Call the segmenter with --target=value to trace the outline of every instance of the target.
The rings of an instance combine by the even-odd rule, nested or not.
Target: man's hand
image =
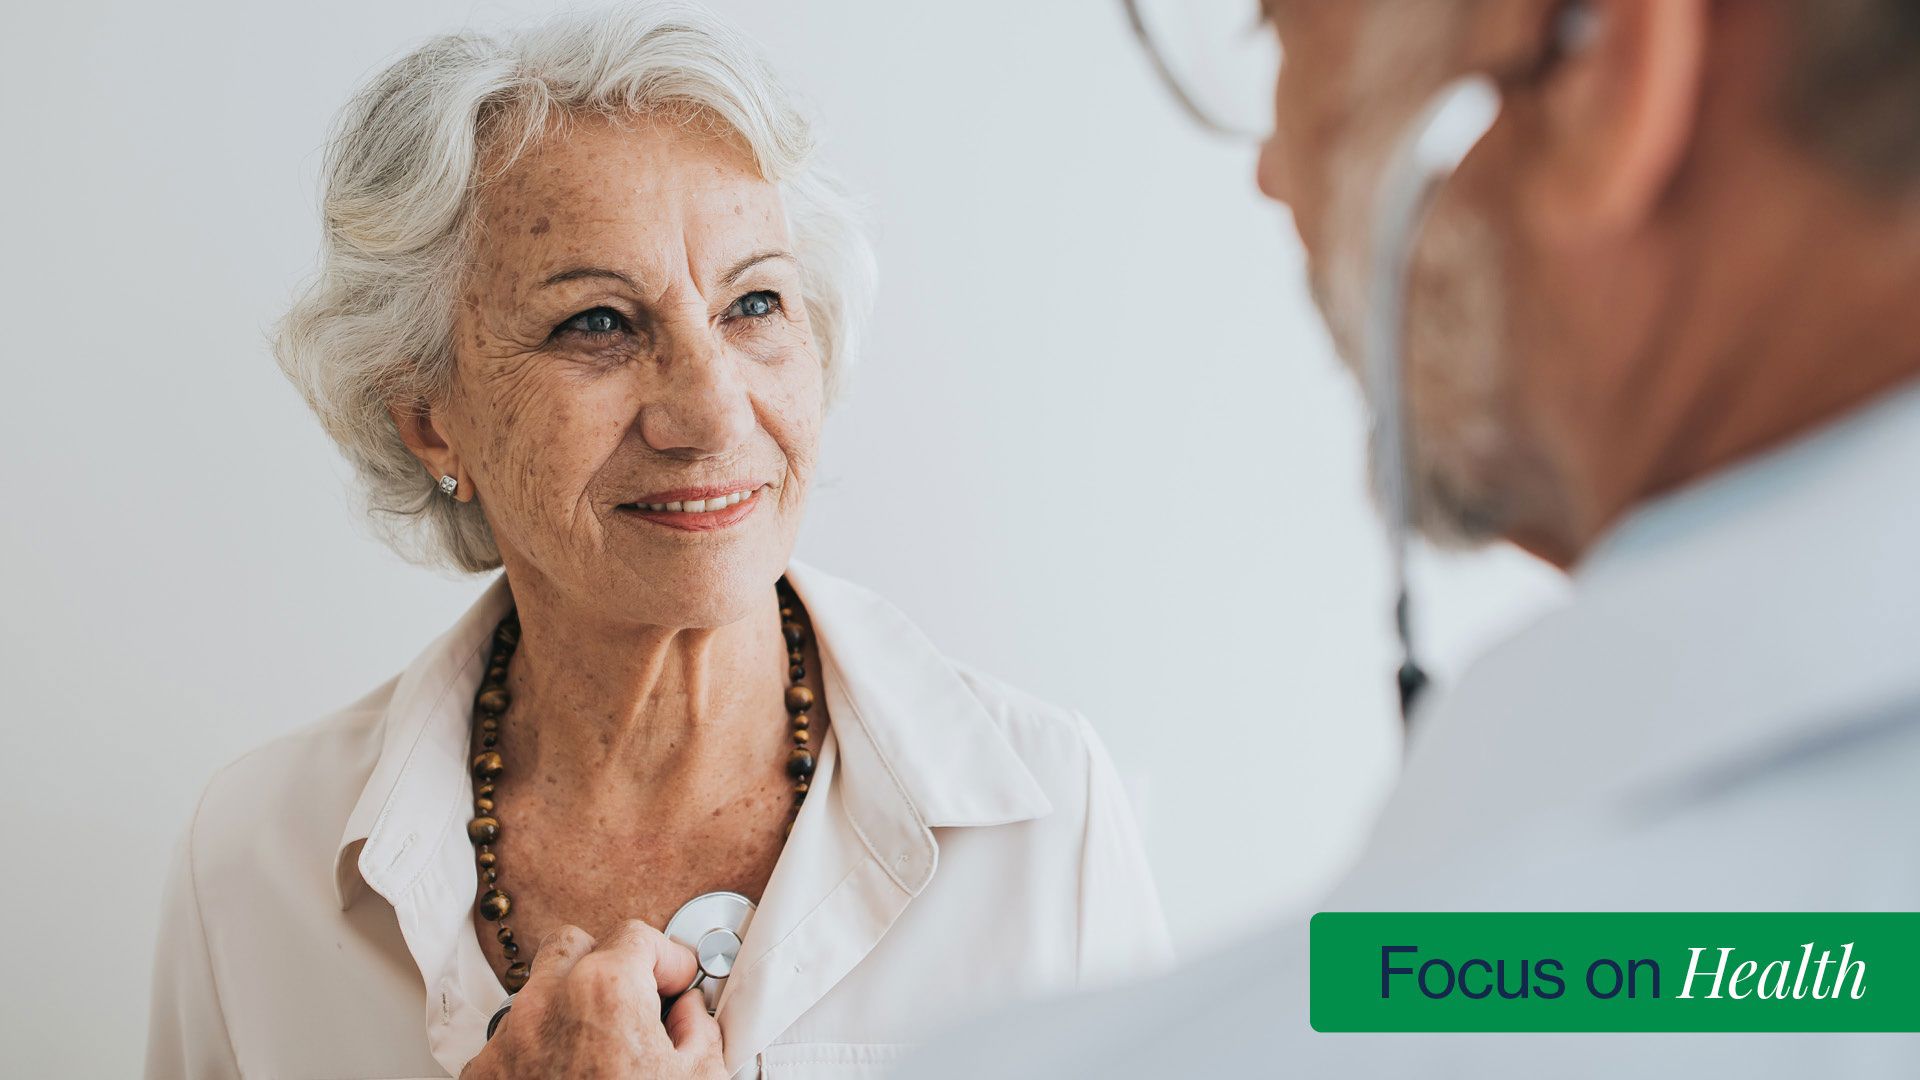
[[[461,1080],[538,1077],[633,1077],[651,1080],[725,1080],[719,1031],[699,992],[685,993],[698,971],[695,955],[644,922],[630,919],[600,944],[577,927],[567,926],[548,934],[538,947],[528,979],[487,1047],[461,1071]],[[664,1022],[660,1021],[662,996],[680,995]]]

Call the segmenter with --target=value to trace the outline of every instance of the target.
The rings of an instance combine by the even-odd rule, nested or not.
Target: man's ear
[[[1562,16],[1561,32],[1570,18],[1584,21],[1538,83],[1536,140],[1519,183],[1520,208],[1538,234],[1574,243],[1637,226],[1651,214],[1683,160],[1698,119],[1711,0],[1586,0]]]
[[[460,501],[470,501],[473,495],[471,485],[462,471],[439,416],[430,403],[416,400],[401,401],[397,399],[389,402],[389,413],[404,444],[436,480],[444,476],[452,476],[459,483],[452,496]]]

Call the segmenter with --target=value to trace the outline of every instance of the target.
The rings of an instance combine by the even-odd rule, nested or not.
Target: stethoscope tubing
[[[1395,678],[1403,722],[1409,722],[1428,677],[1417,659],[1413,636],[1407,557],[1411,531],[1411,441],[1408,435],[1405,346],[1408,290],[1413,252],[1439,191],[1497,117],[1501,98],[1490,77],[1470,74],[1445,84],[1429,99],[1395,144],[1374,195],[1368,245],[1367,309],[1363,333],[1363,371],[1372,413],[1371,441],[1391,567],[1394,629],[1402,658]]]

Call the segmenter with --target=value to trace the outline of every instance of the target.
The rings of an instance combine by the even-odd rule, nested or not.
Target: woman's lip
[[[679,489],[645,495],[634,500],[629,505],[664,504],[674,502],[701,501],[741,491],[757,492],[768,486],[766,482],[745,481],[731,484]]]
[[[734,504],[717,509],[697,512],[675,511],[654,511],[631,503],[619,507],[620,511],[659,525],[684,531],[703,532],[725,529],[741,522],[758,508],[763,490],[757,489],[749,496]]]

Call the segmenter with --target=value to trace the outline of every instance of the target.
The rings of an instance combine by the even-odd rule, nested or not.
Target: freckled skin
[[[758,254],[791,252],[779,189],[759,178],[745,150],[695,124],[572,116],[481,194],[477,248],[455,322],[455,383],[412,441],[429,470],[459,472],[461,497],[478,499],[497,538],[524,629],[507,684],[514,701],[500,732],[506,774],[497,782],[500,884],[513,899],[512,925],[526,961],[544,933],[568,923],[597,935],[632,917],[660,926],[682,902],[705,890],[730,889],[758,899],[779,855],[793,800],[784,767],[790,743],[783,697],[787,667],[774,587],[790,556],[817,456],[824,383],[796,265],[790,256],[765,258],[726,281],[729,270]],[[685,532],[637,518],[621,506],[673,488],[767,483],[751,516],[720,532]],[[506,968],[492,926],[475,916],[481,943],[498,971]],[[591,334],[577,315],[612,313],[615,331]],[[825,701],[813,652],[805,660],[816,701]],[[585,267],[611,272],[550,283],[553,276]],[[828,717],[816,706],[811,729],[817,747]]]

